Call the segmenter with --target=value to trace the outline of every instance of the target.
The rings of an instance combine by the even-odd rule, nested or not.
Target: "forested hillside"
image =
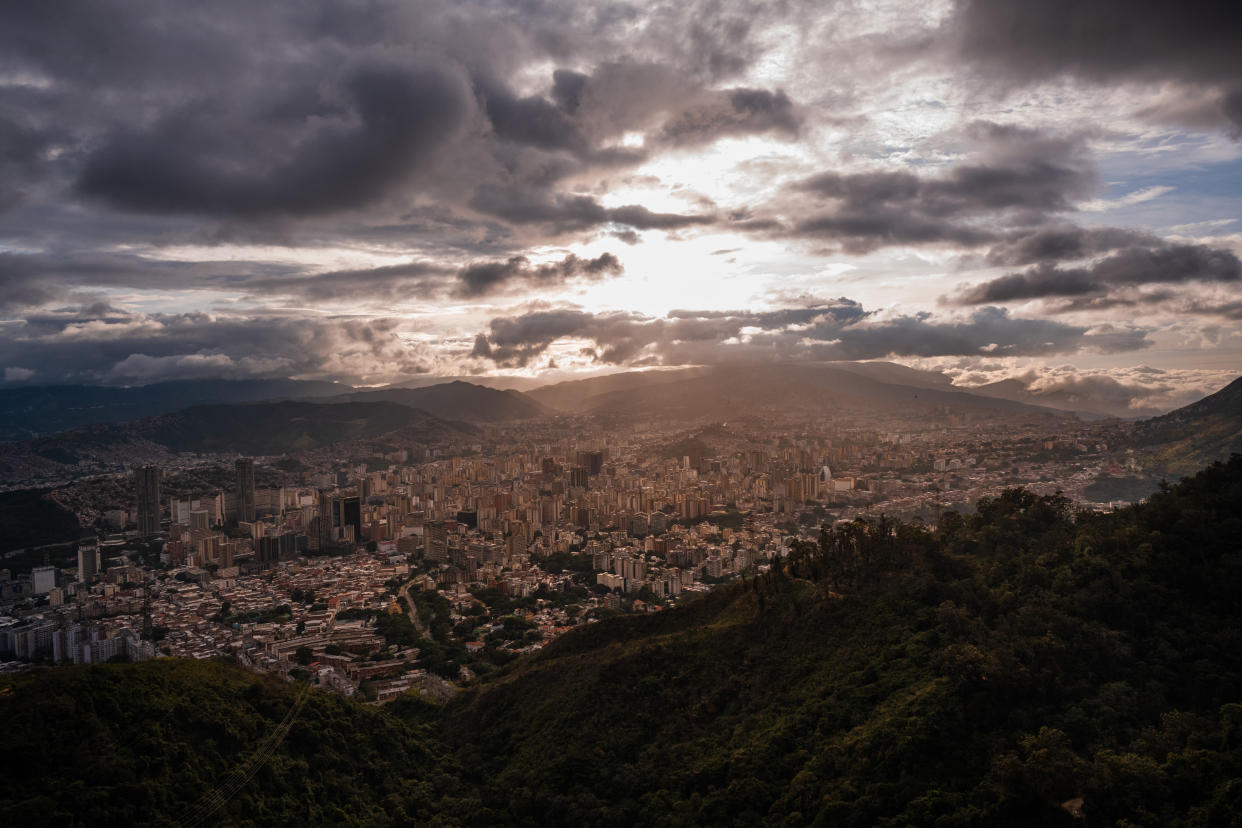
[[[290,734],[222,812],[239,825],[337,821],[547,825],[1229,825],[1242,809],[1242,459],[1236,456],[1130,510],[1076,516],[1068,500],[1014,490],[979,505],[977,516],[947,516],[935,530],[878,519],[837,525],[773,570],[672,611],[600,622],[566,635],[534,658],[517,661],[440,709],[411,698],[377,709],[312,691]],[[217,665],[155,663],[54,671],[13,680],[0,699],[4,756],[20,759],[0,783],[0,823],[132,824],[178,820],[276,729],[300,691]],[[1085,823],[1069,813],[1080,797]]]

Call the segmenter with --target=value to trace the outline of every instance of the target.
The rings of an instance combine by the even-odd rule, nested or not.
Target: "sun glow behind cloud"
[[[1242,363],[1242,299],[1234,269],[1242,204],[1242,143],[1230,96],[1242,86],[1231,41],[1211,9],[1191,17],[1143,5],[1121,31],[1087,2],[1071,27],[1052,17],[1054,4],[854,2],[815,6],[721,2],[632,7],[556,2],[501,9],[490,3],[395,5],[382,0],[363,11],[342,5],[340,38],[275,7],[239,4],[201,28],[192,4],[154,4],[87,21],[67,14],[55,31],[26,31],[0,13],[0,46],[9,58],[0,85],[14,93],[12,151],[0,160],[0,313],[6,321],[0,355],[7,382],[112,381],[118,364],[152,378],[226,364],[231,376],[284,364],[302,375],[358,380],[415,372],[599,370],[587,340],[571,332],[546,344],[546,360],[505,366],[471,350],[495,320],[564,311],[663,320],[673,311],[795,311],[818,302],[846,300],[875,320],[918,320],[936,333],[979,317],[1003,335],[1040,322],[1052,330],[1131,331],[1131,336],[1072,339],[1070,358],[1095,371],[1182,365],[1198,352],[1206,364]],[[635,366],[708,354],[659,339],[631,356]],[[716,343],[725,351],[765,336],[747,328]],[[339,351],[307,349],[302,328]],[[892,358],[909,359],[910,343],[893,339]],[[1024,372],[1053,357],[1027,353]],[[1085,342],[1125,345],[1104,355]],[[51,48],[69,38],[82,54]],[[272,352],[247,362],[246,346]],[[1018,34],[1005,21],[1037,22]]]

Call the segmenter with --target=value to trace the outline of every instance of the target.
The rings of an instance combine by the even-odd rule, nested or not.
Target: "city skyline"
[[[963,386],[1009,378],[1145,412],[1175,408],[1226,385],[1242,364],[1242,215],[1242,77],[1233,54],[1240,12],[1222,5],[942,2],[911,11],[902,3],[521,4],[324,2],[292,6],[97,3],[0,11],[0,388],[66,383],[136,385],[165,379],[291,377],[374,385],[443,376],[514,374],[551,381],[613,370],[761,361],[886,360],[943,371]]]

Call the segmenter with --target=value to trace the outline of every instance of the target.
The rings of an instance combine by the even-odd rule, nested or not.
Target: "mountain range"
[[[789,412],[830,412],[836,410],[918,413],[945,407],[957,410],[1009,414],[1067,416],[1063,411],[1010,400],[976,395],[923,376],[927,373],[889,364],[793,364],[722,366],[706,369],[637,372],[559,384],[527,393],[536,400],[572,413],[640,417],[651,416],[723,420],[747,415],[769,408]]]
[[[478,432],[470,423],[445,421],[419,409],[385,401],[328,403],[299,401],[205,405],[122,424],[93,425],[49,437],[0,445],[0,483],[69,475],[76,467],[154,462],[163,462],[180,453],[208,453],[270,455],[319,449],[333,444],[399,434],[403,442],[424,444],[462,439]]]
[[[61,476],[79,463],[124,462],[127,455],[155,462],[181,452],[275,454],[319,448],[340,440],[372,438],[404,428],[409,439],[434,442],[473,433],[473,424],[506,424],[566,414],[638,420],[717,422],[776,412],[816,416],[867,411],[918,418],[943,410],[994,416],[1057,420],[1071,415],[1062,410],[958,389],[942,375],[883,362],[736,366],[622,373],[554,384],[526,392],[491,388],[460,381],[415,388],[389,388],[345,391],[331,383],[208,381],[200,384],[168,383],[132,389],[79,389],[64,387],[0,392],[6,435],[36,431],[35,423],[91,422],[56,434],[0,444],[0,480],[11,482]],[[1134,426],[1134,443],[1154,485],[1160,476],[1181,475],[1242,449],[1242,384],[1242,378],[1202,401]],[[117,422],[126,412],[172,406],[213,393],[224,400],[281,393],[297,395],[297,399],[185,406],[144,418]]]
[[[733,408],[764,406],[782,394],[775,386],[783,379],[790,383],[784,394],[793,403],[854,405],[911,403],[920,388],[922,403],[1012,412],[1026,410],[1009,404],[984,402],[992,398],[1044,409],[1073,410],[1067,402],[1032,395],[1016,382],[970,389],[958,388],[944,374],[881,362],[808,365],[728,366],[624,372],[539,386],[536,380],[522,377],[428,377],[378,389],[359,389],[330,382],[289,380],[206,380],[165,382],[133,387],[73,386],[37,386],[0,389],[0,443],[24,440],[93,425],[139,420],[197,405],[287,400],[388,401],[422,409],[443,419],[498,423],[544,416],[550,413],[617,413],[666,407],[681,414],[708,408],[711,402]],[[688,387],[711,395],[695,405]]]
[[[0,442],[22,440],[91,425],[131,421],[180,410],[191,406],[212,403],[240,403],[337,395],[347,388],[332,382],[286,380],[224,380],[209,379],[164,382],[135,387],[75,386],[36,386],[0,389]]]
[[[529,395],[510,389],[496,389],[459,380],[415,388],[387,388],[354,392],[326,399],[331,402],[389,402],[424,410],[439,418],[480,423],[494,423],[530,419],[546,416],[552,412]]]
[[[1235,452],[1242,453],[1242,376],[1219,391],[1197,402],[1164,415],[1141,422],[1136,427],[1136,444],[1146,449],[1146,459],[1153,472],[1173,478],[1191,473],[1211,461],[1225,458]]]

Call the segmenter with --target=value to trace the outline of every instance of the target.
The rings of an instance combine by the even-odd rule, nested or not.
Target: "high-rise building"
[[[333,520],[334,506],[334,499],[330,490],[324,489],[318,489],[316,495],[316,510],[317,514],[314,527],[318,550],[327,550],[335,544],[335,537]]]
[[[456,521],[435,521],[426,523],[424,530],[424,556],[427,561],[440,562],[448,560],[449,556],[448,538],[451,533],[456,531],[457,525]]]
[[[600,451],[579,451],[576,455],[576,464],[586,468],[589,475],[594,476],[600,474],[602,470],[604,459],[604,454]]]
[[[97,541],[93,537],[79,542],[78,555],[78,581],[88,583],[94,580],[99,570],[99,557]]]
[[[239,522],[253,522],[255,518],[255,489],[254,460],[249,458],[239,458],[235,463],[237,490],[237,510]]]
[[[160,500],[160,469],[153,466],[145,466],[136,471],[135,478],[137,501],[137,523],[139,534],[143,536],[151,536],[159,534],[161,513]]]
[[[348,538],[355,541],[361,536],[361,500],[357,495],[332,498],[332,526],[334,530],[339,530],[339,536]],[[346,527],[353,527],[347,531]]]
[[[50,566],[34,567],[31,574],[32,584],[32,591],[36,594],[49,594],[56,586],[56,579],[57,571],[56,567]]]

